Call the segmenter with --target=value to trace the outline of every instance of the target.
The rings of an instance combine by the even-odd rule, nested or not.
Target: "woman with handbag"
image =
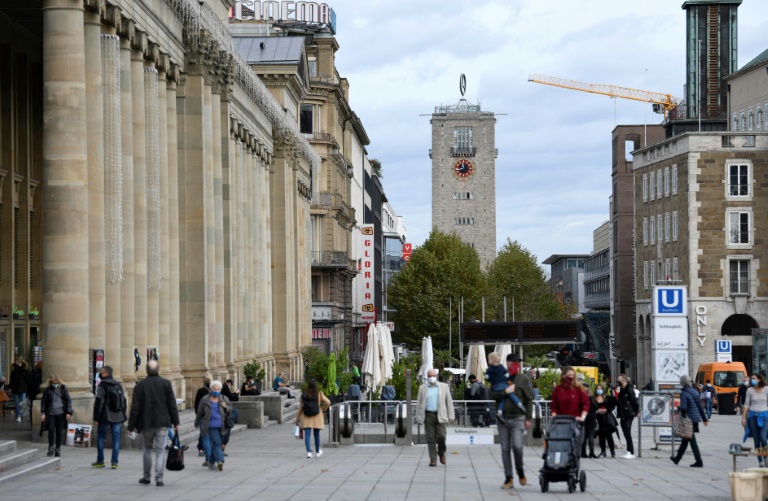
[[[210,393],[202,398],[198,407],[194,424],[200,431],[206,459],[203,465],[221,471],[224,465],[224,459],[222,447],[222,439],[233,426],[230,418],[231,404],[227,397],[221,395],[222,383],[216,380],[210,383]]]
[[[66,422],[71,416],[73,412],[71,398],[66,387],[62,382],[58,375],[54,374],[49,378],[49,384],[44,391],[41,400],[42,423],[48,428],[48,441],[49,445],[47,455],[59,457],[64,433],[66,433]],[[54,434],[55,436],[55,450],[54,447]]]
[[[599,443],[601,451],[598,457],[606,457],[606,443],[607,441],[612,458],[615,458],[615,447],[613,435],[618,428],[618,423],[613,411],[616,407],[617,401],[610,390],[605,394],[605,388],[602,384],[598,384],[591,399],[590,407],[595,411],[598,428]]]
[[[766,388],[766,381],[762,374],[758,373],[753,373],[749,381],[750,386],[746,392],[742,417],[742,426],[748,428],[744,440],[751,434],[754,440],[755,448],[756,453],[765,453],[765,450],[768,445],[768,391]],[[763,467],[765,457],[759,454],[758,458],[759,466]]]
[[[676,420],[674,429],[676,436],[680,436],[682,440],[676,456],[669,457],[677,465],[682,458],[690,442],[695,461],[690,467],[703,467],[703,463],[696,439],[695,434],[699,432],[698,423],[703,421],[704,426],[708,426],[707,416],[701,403],[700,396],[698,392],[691,386],[691,378],[687,375],[682,375],[679,380],[682,387],[680,394],[680,403],[678,407],[679,414]],[[692,426],[689,427],[686,420],[690,421]]]
[[[300,425],[303,432],[307,454],[307,458],[312,458],[311,437],[314,431],[315,443],[316,457],[321,457],[323,453],[320,444],[320,433],[325,426],[323,413],[330,407],[330,401],[319,389],[316,381],[313,379],[307,383],[307,386],[301,396],[299,408],[296,420],[296,425]]]

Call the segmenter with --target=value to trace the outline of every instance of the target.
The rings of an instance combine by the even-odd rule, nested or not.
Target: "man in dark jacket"
[[[93,468],[101,468],[105,467],[104,458],[104,453],[107,431],[111,431],[112,439],[111,469],[117,469],[120,447],[122,423],[126,420],[126,401],[121,384],[113,379],[113,369],[109,366],[105,366],[100,369],[100,382],[96,390],[93,418],[93,425],[98,429],[97,442],[97,461],[91,464]]]
[[[503,489],[510,489],[514,487],[511,452],[514,454],[514,465],[521,485],[526,485],[527,481],[524,473],[523,462],[523,439],[524,431],[530,428],[532,413],[533,394],[531,381],[521,370],[522,360],[519,354],[513,353],[508,355],[506,360],[510,377],[514,379],[514,392],[525,409],[524,413],[507,395],[513,387],[509,385],[505,391],[491,391],[490,398],[498,403],[503,400],[504,404],[502,411],[504,421],[498,420],[497,427],[500,440],[502,460],[505,472],[505,482],[502,486]]]
[[[21,423],[22,407],[26,411],[26,407],[28,384],[28,368],[22,357],[17,356],[11,369],[10,380],[10,388],[15,401],[16,421]]]
[[[168,427],[173,425],[178,434],[179,418],[175,397],[170,381],[159,377],[159,364],[157,360],[149,360],[146,365],[147,378],[139,382],[135,387],[132,402],[128,427],[129,432],[136,430],[142,433],[144,438],[143,459],[143,476],[138,482],[142,484],[151,484],[152,452],[155,456],[155,478],[157,487],[164,486],[163,479],[165,452],[165,445],[168,433]]]
[[[620,419],[620,423],[626,443],[627,451],[622,459],[635,459],[634,450],[631,432],[632,422],[639,412],[639,407],[635,391],[626,374],[620,374],[617,380],[621,388],[619,391],[618,402],[618,412]]]

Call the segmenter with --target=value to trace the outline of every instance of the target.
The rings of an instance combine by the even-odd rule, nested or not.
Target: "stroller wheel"
[[[587,483],[586,472],[581,470],[579,480],[580,491],[585,493]]]
[[[573,477],[569,477],[567,481],[568,487],[568,491],[569,493],[573,493],[575,491],[576,487],[576,479]]]
[[[545,479],[543,475],[540,475],[540,482],[541,492],[545,494],[548,490],[549,486],[549,481]]]

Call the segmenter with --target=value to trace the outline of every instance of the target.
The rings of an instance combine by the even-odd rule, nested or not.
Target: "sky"
[[[495,143],[499,150],[496,167],[497,243],[500,248],[507,240],[518,241],[542,261],[554,253],[592,253],[594,230],[608,219],[611,181],[611,132],[616,124],[660,123],[663,116],[653,113],[650,104],[595,95],[527,82],[528,76],[535,73],[592,83],[602,83],[668,93],[682,98],[685,81],[685,12],[680,8],[684,0],[644,0],[636,3],[623,0],[327,0],[337,16],[337,70],[350,82],[350,104],[361,119],[370,139],[368,156],[382,161],[384,190],[395,211],[403,217],[409,243],[422,245],[431,228],[431,173],[429,115],[437,105],[459,102],[459,77],[464,72],[467,80],[466,99],[498,114]],[[745,0],[739,9],[739,68],[768,48],[768,0]]]

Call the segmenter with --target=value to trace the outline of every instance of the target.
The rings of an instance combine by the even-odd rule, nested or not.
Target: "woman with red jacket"
[[[576,377],[575,370],[569,366],[563,366],[561,374],[561,383],[554,388],[551,397],[551,415],[569,415],[574,417],[579,421],[584,421],[589,411],[590,403],[587,393],[576,381]]]

